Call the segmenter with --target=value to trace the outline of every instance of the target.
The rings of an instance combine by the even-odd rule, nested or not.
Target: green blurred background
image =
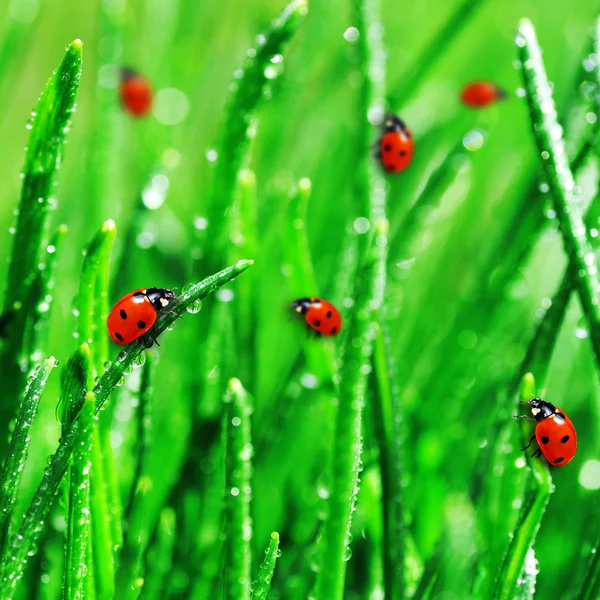
[[[483,472],[475,470],[500,424],[495,414],[509,419],[513,404],[505,393],[523,357],[543,301],[552,295],[566,263],[549,201],[528,191],[540,173],[524,100],[516,93],[520,84],[513,38],[519,18],[528,17],[535,24],[560,114],[569,115],[570,153],[587,130],[584,86],[576,79],[600,5],[590,0],[484,1],[450,44],[441,45],[419,85],[407,90],[405,78],[458,3],[432,0],[409,4],[382,0],[390,95],[403,101],[391,106],[411,127],[416,141],[414,160],[409,170],[389,179],[390,273],[386,299],[403,406],[407,579],[413,588],[426,561],[435,553],[438,599],[476,598],[472,582],[483,581],[479,597],[486,598],[520,508],[524,471],[517,424]],[[84,41],[83,77],[58,185],[52,226],[65,222],[70,230],[58,265],[48,352],[64,362],[76,346],[72,305],[78,286],[83,248],[106,219],[113,218],[118,226],[111,301],[142,285],[177,288],[206,274],[203,244],[212,171],[207,155],[219,135],[231,77],[257,36],[284,7],[274,0],[147,0],[75,1],[1,0],[0,67],[0,182],[0,280],[5,279],[30,110],[68,42],[78,37]],[[319,288],[305,295],[335,295],[345,232],[360,215],[354,199],[353,175],[361,155],[371,149],[358,147],[360,125],[355,52],[343,33],[354,25],[350,1],[312,0],[309,15],[286,51],[282,73],[272,82],[272,98],[260,109],[251,165],[257,180],[259,247],[254,266],[246,275],[256,283],[256,346],[246,349],[257,361],[250,388],[255,403],[254,426],[255,446],[253,503],[255,563],[273,530],[281,532],[282,552],[271,598],[305,598],[313,578],[314,541],[321,513],[323,447],[329,421],[318,378],[312,378],[302,353],[311,344],[334,344],[331,340],[306,340],[302,328],[289,321],[284,305],[292,300],[284,237],[291,186],[305,176],[313,181],[307,227]],[[554,491],[535,546],[540,569],[536,598],[572,599],[599,528],[597,491],[600,487],[598,381],[578,302],[572,301],[546,381],[545,398],[566,410],[578,429],[580,448],[573,463],[553,471]],[[185,482],[184,462],[194,406],[202,407],[202,383],[215,367],[202,361],[203,340],[191,320],[208,318],[213,302],[163,337],[156,368],[149,519],[154,519],[175,481]],[[379,480],[373,431],[367,410],[363,483],[355,523],[354,557],[348,564],[348,598],[376,598],[381,585]],[[59,380],[51,377],[33,434],[32,456],[23,483],[25,505],[59,436],[55,413]],[[154,115],[135,122],[118,106],[115,66],[127,64],[147,75],[157,93]],[[113,439],[125,496],[132,477],[131,421],[139,375],[136,370],[119,392]],[[418,215],[416,234],[406,243],[400,224],[432,173],[451,154],[452,177],[439,202]],[[458,103],[463,83],[486,78],[509,90],[509,100],[475,112]],[[544,233],[515,247],[507,228],[517,211],[528,203],[548,218]],[[173,597],[205,596],[193,573],[175,569],[171,584]],[[60,539],[47,552],[50,577],[40,593],[51,599],[60,585]],[[203,501],[187,509],[195,515],[200,548],[210,556],[212,533],[202,537],[210,515]],[[578,178],[586,200],[595,196],[598,165],[593,155]],[[503,271],[504,257],[529,250],[530,258],[508,274]],[[476,129],[484,142],[477,151],[462,150],[461,139]],[[120,254],[127,231],[135,241],[124,268]],[[198,470],[209,473],[214,467],[209,458],[198,457]],[[93,172],[106,152],[111,172]],[[339,298],[341,311],[350,312],[352,302]],[[212,264],[226,265],[226,258],[210,257]],[[51,524],[60,530],[59,515]]]

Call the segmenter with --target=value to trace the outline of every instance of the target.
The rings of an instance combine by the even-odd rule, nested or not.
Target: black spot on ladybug
[[[120,311],[120,315],[123,320],[126,320],[127,318],[127,314],[125,310],[121,309]]]
[[[337,330],[337,327],[334,326],[331,330],[331,334],[335,334]]]
[[[570,436],[569,435],[565,435],[562,439],[561,437],[561,443],[563,443],[563,444],[567,442],[570,438]]]
[[[146,324],[145,322],[140,320],[137,324],[140,329],[142,329],[146,328]]]
[[[399,153],[399,156],[406,156],[407,152],[403,150],[404,151],[400,151]]]
[[[385,166],[388,171],[392,171],[392,172],[396,170],[396,166],[393,164],[388,164]]]
[[[391,145],[388,144],[384,146],[384,150],[387,152],[391,151]]]
[[[332,314],[332,311],[328,311],[326,315],[327,318],[331,318]]]
[[[564,461],[564,458],[561,457],[556,459],[553,462],[556,464],[560,463]]]
[[[547,444],[549,442],[549,438],[546,436],[545,436],[541,438],[541,442],[544,444]]]
[[[321,324],[319,320],[316,320],[312,323],[317,327],[321,325],[319,324]]]
[[[120,341],[123,341],[124,339],[120,333],[115,333],[115,337]]]

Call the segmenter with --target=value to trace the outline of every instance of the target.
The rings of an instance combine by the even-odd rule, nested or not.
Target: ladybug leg
[[[175,316],[179,318],[183,318],[183,315],[178,314],[173,311],[167,311],[167,314],[170,314]]]
[[[152,328],[153,336],[153,345],[154,343],[158,346],[160,346],[159,342],[157,340],[158,335],[157,335],[156,331],[156,327],[155,324]]]
[[[523,418],[529,420],[533,422],[535,422],[535,420],[527,415],[513,415],[513,417],[519,419],[519,418]]]
[[[541,457],[542,453],[541,449],[538,448],[531,456],[533,457],[531,458],[537,458]]]
[[[524,451],[530,447],[532,443],[535,438],[535,434],[533,434],[530,439],[529,442],[529,444],[521,449],[523,451]]]

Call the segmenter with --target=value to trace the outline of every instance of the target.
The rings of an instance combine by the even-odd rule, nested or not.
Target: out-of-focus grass
[[[128,587],[118,597],[205,599],[223,587],[221,524],[226,476],[221,430],[227,381],[239,377],[253,400],[250,566],[243,577],[271,599],[305,600],[329,564],[320,557],[329,507],[347,502],[328,474],[336,413],[365,391],[361,428],[363,470],[352,526],[352,559],[346,565],[345,599],[370,598],[397,584],[422,599],[445,593],[484,599],[514,586],[524,599],[535,580],[537,598],[595,597],[597,561],[587,559],[599,536],[594,490],[600,489],[598,383],[589,341],[592,331],[576,303],[553,205],[521,92],[513,39],[519,20],[526,15],[536,28],[583,211],[597,194],[598,162],[593,148],[598,58],[589,34],[599,7],[592,0],[566,6],[558,0],[426,2],[400,10],[392,0],[381,2],[381,29],[366,30],[350,1],[310,2],[308,14],[284,23],[286,44],[251,70],[248,49],[265,47],[256,39],[286,7],[277,0],[249,0],[228,11],[218,2],[136,0],[47,3],[0,0],[0,90],[3,97],[0,212],[5,244],[0,244],[0,276],[5,283],[6,309],[29,286],[27,334],[16,339],[10,312],[0,315],[2,369],[14,368],[19,354],[33,366],[51,354],[63,363],[84,340],[72,338],[79,325],[72,311],[81,283],[82,252],[106,219],[114,219],[118,233],[109,267],[96,280],[93,304],[98,316],[91,343],[95,375],[102,376],[105,360],[115,361],[96,386],[101,444],[110,440],[116,463],[114,486],[127,510],[124,548],[115,550],[116,585]],[[381,33],[388,87],[376,95],[396,99],[388,109],[399,110],[416,137],[415,158],[407,172],[386,179],[389,254],[382,320],[389,343],[378,346],[374,364],[363,356],[353,319],[372,319],[363,311],[366,249],[375,236],[377,215],[366,210],[372,180],[361,176],[376,131],[365,123],[364,44]],[[48,227],[24,232],[45,242],[28,248],[27,276],[8,275],[11,246],[29,111],[69,40],[84,40],[86,61],[57,187],[43,197],[57,208],[47,213]],[[61,435],[55,417],[60,378],[50,376],[34,424],[11,523],[11,555],[29,563],[13,597],[59,598],[63,580],[64,503],[57,502],[39,537],[40,504],[14,537],[46,467],[53,486],[68,462],[64,449],[79,439],[65,431],[60,453],[47,465]],[[255,266],[200,307],[197,301],[157,347],[150,395],[140,368],[128,373],[142,349],[130,349],[123,360],[101,324],[108,306],[128,290],[150,286],[179,288],[243,257],[255,259]],[[568,412],[579,432],[579,451],[573,463],[552,472],[553,495],[540,495],[520,449],[520,427],[512,420],[518,379],[531,370],[542,394]],[[291,322],[286,307],[296,294],[327,296],[341,309],[345,326],[337,340],[307,339],[302,323]],[[117,104],[117,68],[125,64],[143,71],[156,89],[155,110],[146,120],[134,121]],[[481,111],[469,111],[457,101],[463,83],[486,77],[510,91],[508,100]],[[28,372],[2,382],[12,399],[5,403],[4,446]],[[260,571],[266,541],[278,530],[282,552],[272,577],[273,548]],[[593,204],[585,229],[592,251],[599,232]],[[153,412],[152,435],[144,441],[143,410],[151,401]],[[352,360],[362,364],[359,389],[348,390]],[[392,571],[393,556],[403,556],[404,572]],[[393,535],[396,550],[381,547]],[[383,62],[377,49],[372,68]],[[176,318],[166,314],[161,329]]]

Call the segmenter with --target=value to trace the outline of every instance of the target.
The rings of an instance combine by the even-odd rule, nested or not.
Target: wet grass
[[[5,183],[0,210],[6,240],[0,247],[5,299],[0,316],[0,363],[3,471],[0,490],[0,599],[180,599],[356,600],[360,598],[591,599],[598,595],[598,513],[593,491],[600,489],[598,277],[597,127],[599,74],[597,5],[530,2],[523,18],[523,3],[464,0],[401,11],[389,0],[355,0],[339,3],[250,1],[231,14],[216,2],[146,0],[121,6],[100,0],[84,5],[69,3],[72,15],[57,23],[48,6],[15,1],[0,6],[7,16],[0,31],[0,90],[6,99],[0,167]],[[579,454],[559,470],[521,453],[532,427],[511,418],[536,394],[566,410],[578,429]],[[172,287],[179,298],[156,320],[160,347],[114,346],[106,333],[107,310],[125,292],[148,286]],[[397,109],[415,135],[415,157],[409,169],[392,177],[383,173],[372,153],[383,115]],[[343,331],[333,338],[307,335],[305,322],[288,311],[291,300],[306,296],[327,297],[342,311]],[[117,102],[119,65],[143,70],[156,91],[153,114],[133,120]],[[463,83],[487,77],[510,92],[508,100],[480,111],[468,110],[457,101]]]

